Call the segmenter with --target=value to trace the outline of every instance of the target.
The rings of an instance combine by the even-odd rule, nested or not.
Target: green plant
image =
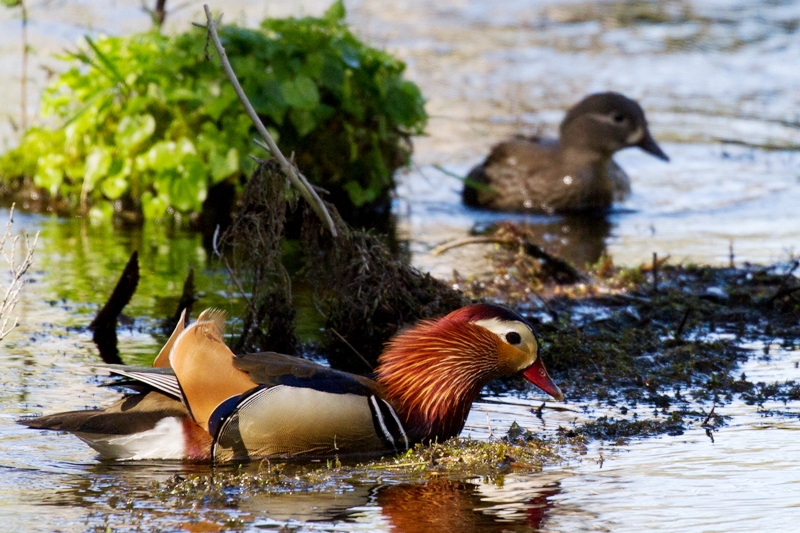
[[[64,56],[72,67],[47,88],[42,98],[42,114],[58,126],[31,128],[19,147],[0,157],[0,177],[8,191],[21,191],[31,184],[69,210],[90,209],[94,215],[109,215],[115,207],[156,219],[171,213],[199,213],[211,187],[226,180],[239,186],[254,166],[247,156],[252,150],[253,129],[216,61],[205,61],[205,34],[197,30],[171,38],[152,32],[123,37],[86,38],[87,49]],[[402,78],[404,63],[357,40],[343,23],[344,9],[338,1],[320,18],[266,20],[258,31],[226,25],[220,32],[229,57],[248,96],[285,153],[295,153],[298,166],[312,182],[329,191],[344,212],[386,200],[394,184],[392,173],[410,158],[409,136],[421,133],[426,120],[422,98],[416,85]]]

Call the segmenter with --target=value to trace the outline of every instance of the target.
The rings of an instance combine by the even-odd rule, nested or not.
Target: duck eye
[[[621,113],[616,113],[612,115],[612,120],[616,123],[620,123],[624,122],[625,118],[625,116]]]
[[[509,344],[516,345],[520,343],[521,341],[521,337],[519,333],[513,331],[508,333],[505,336],[506,340]]]

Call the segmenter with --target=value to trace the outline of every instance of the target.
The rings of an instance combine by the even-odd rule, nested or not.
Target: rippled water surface
[[[423,88],[431,117],[427,136],[416,140],[415,164],[402,178],[396,206],[402,236],[409,241],[414,263],[443,277],[488,270],[484,246],[465,246],[433,258],[435,246],[466,235],[474,225],[509,219],[531,223],[545,244],[582,266],[608,251],[618,264],[637,264],[657,253],[677,260],[718,264],[781,261],[800,248],[800,32],[800,2],[736,0],[584,3],[561,0],[489,2],[476,0],[398,1],[346,1],[352,26],[358,34],[407,60],[410,76]],[[42,232],[32,279],[19,306],[21,326],[4,341],[0,357],[0,531],[161,530],[219,531],[227,529],[313,531],[792,531],[800,518],[800,412],[797,404],[752,406],[736,401],[715,408],[730,420],[710,438],[703,429],[618,445],[596,444],[583,456],[533,475],[509,474],[499,481],[477,478],[413,481],[391,474],[353,483],[348,489],[258,495],[221,502],[181,503],[159,492],[159,482],[208,469],[175,464],[102,464],[77,438],[28,430],[13,422],[21,416],[104,405],[118,396],[95,379],[96,350],[85,327],[114,284],[131,251],[139,250],[143,278],[120,332],[120,349],[127,362],[147,362],[163,340],[149,334],[152,319],[173,313],[188,267],[196,268],[202,305],[226,305],[225,282],[195,236],[154,227],[126,232],[40,215],[17,216],[17,228]],[[634,195],[606,218],[588,220],[491,214],[467,209],[459,204],[460,176],[481,160],[492,144],[516,132],[554,135],[565,110],[587,93],[615,89],[641,101],[654,135],[672,159],[668,165],[633,148],[615,156],[631,177]],[[60,68],[47,54],[72,46],[83,33],[119,34],[148,28],[138,0],[46,0],[31,5],[31,116],[48,68]],[[481,438],[504,433],[512,421],[545,434],[584,418],[584,406],[569,404],[566,411],[546,410],[541,421],[529,411],[542,400],[532,392],[530,398],[488,398],[473,409],[465,433]],[[18,117],[19,21],[6,9],[0,11],[0,116]],[[266,15],[319,14],[329,2],[249,2],[233,0],[211,6],[225,11],[226,19],[253,25]],[[800,378],[798,350],[774,348],[765,359],[762,346],[752,346],[753,356],[743,369],[753,381],[773,382]],[[200,18],[199,2],[192,2],[168,18],[168,31],[182,30]],[[13,143],[14,131],[0,119],[0,143]],[[592,415],[619,413],[599,407]]]

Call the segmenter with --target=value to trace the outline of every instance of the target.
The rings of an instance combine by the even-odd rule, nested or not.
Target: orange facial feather
[[[390,400],[394,402],[411,430],[421,433],[423,437],[445,439],[460,433],[472,403],[484,385],[500,373],[498,353],[502,342],[497,335],[475,324],[460,322],[447,317],[439,321],[425,321],[391,340],[379,359],[378,380]]]

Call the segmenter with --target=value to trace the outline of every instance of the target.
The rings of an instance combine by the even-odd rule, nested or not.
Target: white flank
[[[143,432],[127,435],[113,435],[90,433],[76,433],[76,435],[99,453],[101,458],[121,460],[172,459],[184,459],[186,455],[182,420],[175,417],[168,417],[159,421],[153,429]]]

